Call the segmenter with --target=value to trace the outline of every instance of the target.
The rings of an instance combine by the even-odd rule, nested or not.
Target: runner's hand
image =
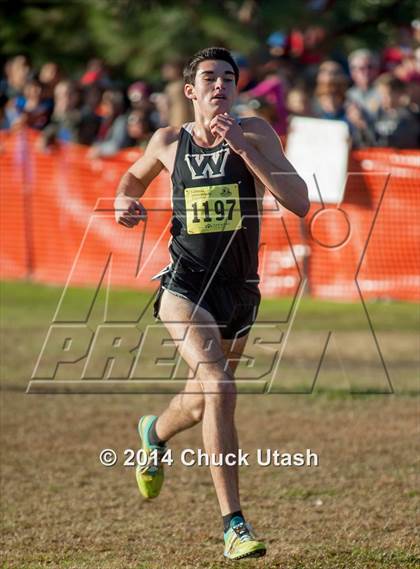
[[[246,148],[248,142],[245,137],[241,128],[233,117],[227,113],[223,113],[215,116],[210,123],[210,129],[213,135],[224,139],[235,152],[238,152]]]
[[[147,212],[140,202],[131,197],[123,195],[118,195],[115,199],[114,204],[115,218],[118,223],[128,228],[131,228],[135,226],[141,221],[145,221],[147,217]]]

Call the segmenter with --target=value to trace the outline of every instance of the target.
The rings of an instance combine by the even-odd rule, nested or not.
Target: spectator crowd
[[[353,148],[373,147],[418,148],[420,140],[420,19],[410,25],[399,29],[396,41],[379,53],[366,49],[357,49],[348,55],[325,53],[322,47],[325,30],[314,25],[303,32],[283,33],[279,31],[270,34],[262,51],[249,58],[238,53],[234,54],[240,73],[238,87],[239,95],[233,109],[235,116],[260,116],[269,121],[280,136],[286,136],[291,117],[304,117],[343,121],[348,125]],[[165,125],[177,126],[194,119],[191,104],[183,95],[183,61],[175,58],[162,65],[160,84],[152,85],[141,78],[123,88],[111,75],[105,63],[99,59],[90,60],[80,78],[69,78],[55,61],[45,62],[40,69],[34,69],[26,55],[17,55],[6,62],[0,84],[0,129],[17,129],[24,126],[40,131],[39,144],[45,150],[58,143],[74,142],[90,146],[89,157],[94,158],[112,156],[122,148],[133,147],[143,149],[156,129]]]

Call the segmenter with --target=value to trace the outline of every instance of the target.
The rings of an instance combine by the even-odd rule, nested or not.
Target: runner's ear
[[[191,100],[195,100],[196,98],[194,85],[188,83],[184,85],[184,93],[187,98]]]

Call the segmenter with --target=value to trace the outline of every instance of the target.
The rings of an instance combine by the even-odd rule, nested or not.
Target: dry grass
[[[185,468],[178,459],[167,471],[167,479],[160,498],[148,503],[139,496],[132,468],[119,465],[107,469],[97,460],[101,448],[113,447],[121,458],[124,448],[137,448],[136,421],[141,414],[162,411],[170,397],[162,395],[52,395],[25,395],[23,391],[45,331],[50,312],[35,302],[33,313],[24,310],[22,298],[18,303],[10,301],[6,337],[6,372],[1,402],[1,469],[3,569],[68,568],[138,569],[219,568],[229,565],[223,559],[221,521],[208,468]],[[264,559],[239,562],[238,567],[292,569],[348,569],[417,568],[420,564],[416,518],[419,509],[418,466],[419,447],[418,400],[414,395],[412,358],[415,352],[412,329],[396,321],[395,330],[383,326],[394,379],[408,395],[350,396],[347,389],[337,391],[333,382],[341,368],[332,358],[319,382],[320,392],[309,395],[240,395],[237,416],[241,447],[253,457],[258,447],[294,451],[310,448],[320,454],[319,468],[260,468],[254,460],[240,471],[244,513],[267,543],[269,552]],[[363,365],[363,346],[356,329],[346,329],[344,346],[345,379],[359,366],[377,369],[368,358]],[[172,446],[176,460],[182,449],[203,447],[199,427],[175,437]],[[311,365],[310,337],[301,332],[303,363],[299,363],[299,349],[290,351],[286,369],[291,373],[302,365]],[[27,301],[27,308],[37,295],[37,287],[33,287],[33,297]]]
[[[135,426],[137,416],[145,412],[162,410],[167,400],[165,396],[34,396],[9,393],[3,395],[2,445],[3,449],[2,484],[6,567],[99,567],[110,568],[207,567],[222,567],[222,549],[220,520],[208,468],[185,468],[178,459],[181,449],[202,447],[199,428],[180,435],[173,443],[175,464],[167,470],[167,480],[160,497],[152,502],[144,502],[138,494],[132,468],[120,466],[106,468],[100,465],[98,455],[101,448],[112,447],[121,455],[125,448],[138,448]],[[254,463],[241,469],[243,510],[270,546],[265,561],[252,561],[250,566],[293,568],[302,567],[415,567],[415,516],[419,501],[416,473],[418,405],[415,399],[389,396],[337,400],[316,396],[244,396],[240,398],[237,415],[242,448],[253,456],[257,447],[294,451],[309,448],[320,454],[320,466],[316,468],[261,468]]]

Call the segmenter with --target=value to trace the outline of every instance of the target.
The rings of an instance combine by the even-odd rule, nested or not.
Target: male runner
[[[237,121],[229,113],[237,93],[238,68],[229,51],[222,48],[207,48],[194,55],[184,69],[185,96],[193,102],[195,121],[180,128],[168,127],[159,129],[153,136],[144,154],[121,178],[115,201],[116,221],[128,228],[135,226],[146,213],[139,201],[150,183],[164,168],[171,174],[173,213],[169,250],[172,263],[159,274],[161,282],[154,306],[156,315],[162,320],[190,369],[189,378],[184,389],[159,416],[147,415],[139,420],[139,432],[145,452],[163,457],[168,439],[202,421],[203,440],[206,453],[238,454],[238,439],[234,421],[236,398],[234,373],[261,301],[258,286],[258,252],[262,196],[266,187],[283,206],[300,216],[306,215],[309,207],[306,185],[285,157],[278,136],[266,121],[253,117]],[[230,559],[262,556],[266,551],[265,545],[255,537],[241,510],[238,485],[238,466],[210,466],[224,525],[225,556]],[[140,492],[147,498],[154,498],[159,494],[163,481],[163,464],[151,460],[136,472]]]

